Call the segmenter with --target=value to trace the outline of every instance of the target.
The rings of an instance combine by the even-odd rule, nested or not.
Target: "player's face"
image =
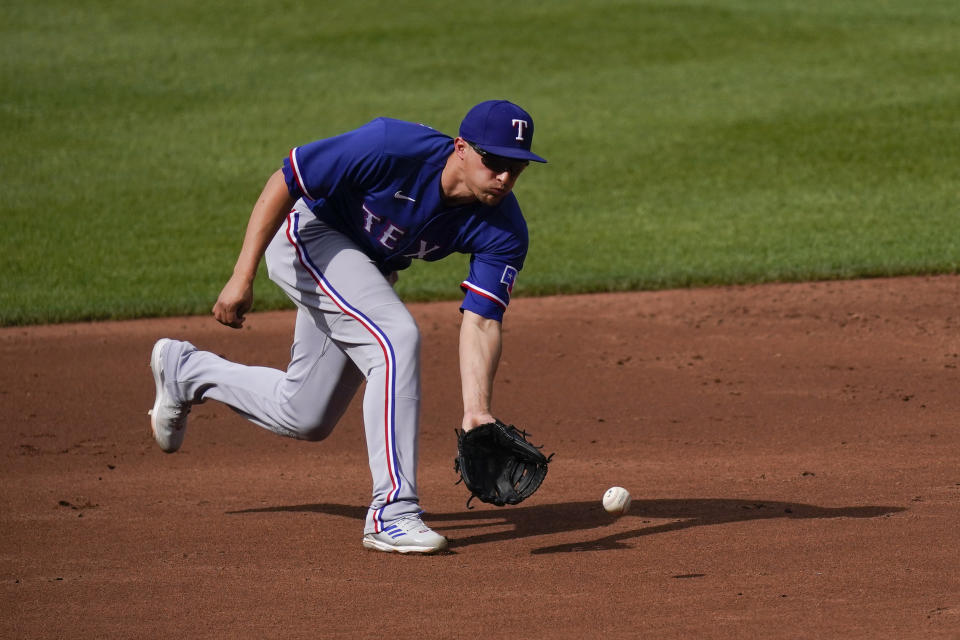
[[[466,142],[465,157],[465,178],[473,194],[481,203],[491,206],[498,204],[512,189],[518,177],[529,163],[525,161],[511,159],[487,153]]]

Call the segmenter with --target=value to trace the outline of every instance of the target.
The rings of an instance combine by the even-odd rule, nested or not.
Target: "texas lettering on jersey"
[[[376,214],[364,203],[363,208],[363,229],[374,241],[389,251],[396,251],[399,245],[403,243],[407,230],[381,215]],[[419,247],[411,253],[402,253],[403,257],[415,259],[429,260],[431,254],[441,249],[441,244],[433,243],[427,240],[419,239]],[[443,254],[437,254],[436,258],[442,257],[449,254],[448,252]]]

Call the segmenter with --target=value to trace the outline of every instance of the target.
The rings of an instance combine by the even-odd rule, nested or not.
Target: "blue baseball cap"
[[[489,100],[476,105],[465,116],[460,126],[459,136],[488,153],[502,157],[546,163],[546,160],[530,151],[534,132],[534,124],[531,115],[517,105],[505,100]]]

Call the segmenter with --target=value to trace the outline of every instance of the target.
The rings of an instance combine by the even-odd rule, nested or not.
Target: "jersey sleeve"
[[[461,283],[461,288],[465,293],[460,309],[471,311],[486,318],[501,321],[508,305],[519,274],[523,267],[529,244],[528,229],[514,194],[510,194],[496,213],[486,212],[477,219],[481,222],[467,234],[465,240],[472,248],[468,278]]]
[[[325,198],[344,186],[362,188],[376,183],[383,170],[384,122],[378,119],[350,132],[313,142],[292,149],[284,161],[282,169],[289,193],[294,198],[304,197],[314,200]]]
[[[523,263],[515,260],[516,264],[481,256],[472,256],[468,278],[461,283],[461,287],[465,294],[460,310],[469,310],[483,317],[501,321],[509,303],[513,288]]]

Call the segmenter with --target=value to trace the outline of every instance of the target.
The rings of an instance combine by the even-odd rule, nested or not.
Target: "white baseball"
[[[631,495],[624,487],[615,486],[608,489],[603,496],[602,503],[604,508],[608,513],[622,515],[628,512],[631,502]]]

